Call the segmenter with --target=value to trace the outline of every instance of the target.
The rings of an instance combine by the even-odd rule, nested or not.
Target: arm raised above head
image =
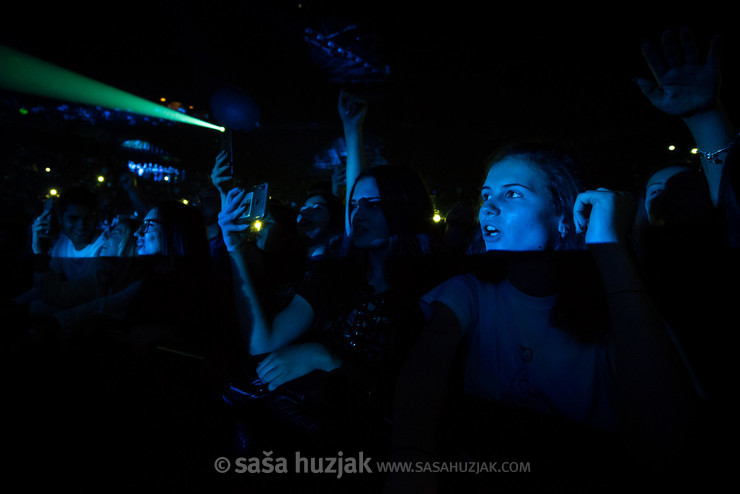
[[[367,110],[367,103],[353,95],[342,91],[339,96],[338,111],[342,121],[347,152],[347,159],[345,175],[346,193],[345,204],[349,205],[351,190],[357,178],[367,165],[367,157],[365,150],[363,131],[363,125]],[[349,216],[345,207],[346,231],[349,235]]]
[[[258,354],[271,352],[293,341],[310,328],[314,320],[314,312],[312,307],[301,295],[294,295],[288,305],[270,321],[266,316],[260,302],[260,295],[250,275],[249,258],[244,241],[248,225],[238,223],[243,209],[241,202],[244,192],[237,188],[228,192],[223,208],[219,214],[219,223],[231,261],[237,321],[249,353]]]
[[[686,27],[677,33],[669,30],[662,34],[660,47],[653,43],[645,42],[642,47],[642,53],[652,72],[653,79],[641,77],[634,80],[648,99],[657,109],[669,115],[681,118],[691,133],[702,158],[702,167],[708,182],[710,195],[714,204],[718,204],[723,155],[735,138],[736,133],[720,99],[721,74],[720,69],[720,37],[711,38],[706,56],[702,56],[692,32]]]

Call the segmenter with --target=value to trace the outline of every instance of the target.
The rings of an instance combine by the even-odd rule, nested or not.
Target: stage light
[[[106,181],[105,180],[104,176],[98,176],[97,179],[97,181],[102,183],[102,182]]]
[[[223,132],[226,128],[206,122],[121,90],[4,46],[0,46],[0,88],[88,105],[97,106],[213,129]]]
[[[434,214],[433,219],[433,221],[437,223],[441,221],[442,218],[441,218],[440,214],[436,213],[438,214]]]

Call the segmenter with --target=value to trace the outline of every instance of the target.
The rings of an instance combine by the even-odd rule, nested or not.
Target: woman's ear
[[[565,239],[568,235],[570,232],[570,227],[569,223],[565,220],[565,216],[563,215],[560,219],[558,223],[558,231],[560,234],[561,239]]]

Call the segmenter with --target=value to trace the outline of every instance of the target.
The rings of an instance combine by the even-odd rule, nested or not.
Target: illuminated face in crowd
[[[76,249],[80,250],[89,244],[92,240],[95,232],[96,220],[95,213],[83,205],[69,204],[62,217],[62,230],[66,236],[70,239]]]
[[[372,177],[364,177],[357,181],[350,202],[350,214],[352,242],[355,247],[363,249],[374,249],[387,247],[390,236],[389,228],[383,211],[381,207],[381,199],[376,180]]]
[[[680,174],[688,171],[688,167],[678,166],[669,166],[655,172],[649,179],[645,191],[645,197],[644,206],[650,222],[653,225],[660,225],[671,222],[675,218],[686,220],[691,214],[691,210],[684,210],[685,206],[693,204],[689,201],[690,194],[684,189],[675,190],[675,186],[670,190],[670,194],[666,192],[669,180],[675,183],[675,178]],[[656,204],[662,203],[660,208],[652,208],[654,201]],[[678,191],[683,192],[677,198]]]
[[[326,231],[330,224],[331,220],[331,215],[326,200],[322,197],[317,195],[308,198],[301,208],[297,219],[297,225],[299,233],[306,238],[310,240],[317,240]]]
[[[118,223],[109,231],[104,234],[105,241],[100,251],[99,255],[105,257],[116,257],[121,255],[122,244],[124,244],[126,239],[130,234],[129,228],[125,224]]]
[[[504,159],[491,167],[481,191],[482,205],[479,212],[479,219],[486,250],[531,251],[553,248],[558,238],[559,219],[554,212],[552,195],[547,185],[547,176],[539,167],[515,156],[511,156]]]
[[[157,211],[154,207],[147,215],[143,221],[141,227],[135,232],[136,242],[136,251],[137,255],[153,255],[162,253],[162,237],[161,226],[157,219]]]

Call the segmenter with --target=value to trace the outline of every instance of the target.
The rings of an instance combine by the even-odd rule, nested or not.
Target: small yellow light
[[[55,196],[58,195],[58,191],[55,189],[51,189],[50,188],[49,193],[51,196]]]
[[[439,222],[441,221],[441,216],[439,214],[435,214],[433,217],[433,221],[438,223]]]
[[[45,170],[45,172],[49,173],[50,171],[51,173],[51,169],[50,167],[46,167]]]
[[[161,96],[160,101],[164,103],[165,101],[166,103],[166,98],[162,97]]]
[[[252,228],[256,231],[258,231],[260,230],[262,225],[261,221],[257,220],[252,224]]]
[[[691,154],[698,154],[698,148],[694,148],[692,149],[691,150]]]
[[[674,151],[676,149],[675,145],[669,145],[668,148],[670,151]]]
[[[182,199],[181,202],[186,205],[190,204],[188,203],[190,202],[186,199]]]
[[[105,181],[104,175],[103,177],[102,175],[97,177],[98,182],[102,182],[101,183]]]

